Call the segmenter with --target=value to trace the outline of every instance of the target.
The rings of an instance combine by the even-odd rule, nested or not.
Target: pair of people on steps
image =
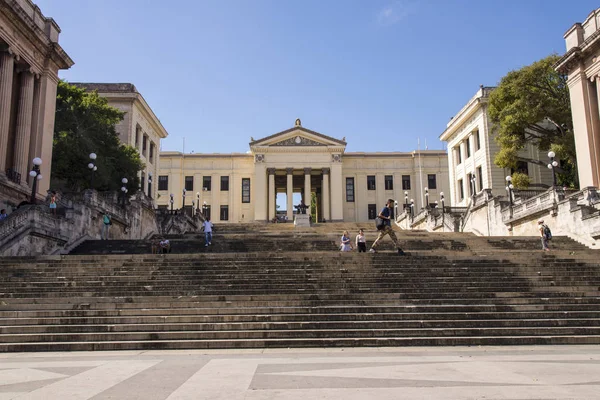
[[[344,231],[341,240],[340,251],[345,252],[351,251],[354,249],[351,242],[350,236],[348,231]],[[363,229],[360,229],[358,234],[355,239],[356,247],[358,250],[358,252],[366,252],[366,238]]]

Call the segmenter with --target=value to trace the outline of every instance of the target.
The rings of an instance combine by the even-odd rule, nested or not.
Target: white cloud
[[[409,15],[414,13],[416,9],[416,2],[412,2],[404,0],[399,0],[385,7],[378,13],[377,20],[378,24],[384,26],[388,26],[396,24]]]

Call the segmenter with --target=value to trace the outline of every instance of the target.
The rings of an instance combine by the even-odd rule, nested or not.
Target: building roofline
[[[299,125],[271,135],[257,140],[252,141],[248,144],[251,146],[259,146],[261,142],[265,142],[278,136],[286,134],[291,132],[295,130],[299,130],[319,137],[343,145],[348,144],[344,140],[340,140],[320,133],[303,127]]]
[[[460,110],[447,124],[446,128],[438,138],[442,141],[447,141],[451,136],[460,126],[462,122],[464,122],[465,117],[471,115],[475,110],[475,106],[476,106],[483,102],[487,102],[490,94],[496,87],[492,86],[485,86],[481,85],[479,90],[476,93]]]

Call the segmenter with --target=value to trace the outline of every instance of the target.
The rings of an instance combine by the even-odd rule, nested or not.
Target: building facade
[[[396,199],[401,207],[405,200],[413,199],[415,208],[422,207],[427,198],[432,205],[439,197],[439,192],[447,189],[448,173],[446,151],[360,153],[345,152],[346,142],[305,128],[298,119],[294,127],[259,140],[251,139],[249,152],[242,154],[183,154],[179,152],[161,152],[157,205],[162,208],[173,208],[192,208],[192,201],[196,210],[209,214],[214,221],[245,222],[273,220],[277,214],[276,194],[285,194],[287,219],[292,222],[294,210],[293,195],[301,195],[306,205],[311,205],[311,193],[316,196],[316,216],[318,221],[366,221],[374,219],[389,197]]]
[[[493,138],[492,129],[492,124],[488,117],[487,106],[490,93],[495,88],[481,86],[477,92],[457,114],[450,120],[445,130],[440,136],[440,140],[447,142],[448,149],[449,181],[450,203],[455,206],[468,206],[470,197],[484,189],[491,189],[495,195],[505,194],[506,182],[506,176],[511,175],[514,170],[497,167],[494,163],[494,159],[500,148]],[[534,187],[547,187],[552,184],[552,173],[546,166],[547,156],[534,146],[529,145],[518,153],[523,160],[519,164],[517,171],[525,173],[530,177]]]
[[[116,108],[125,113],[123,120],[116,126],[116,130],[122,143],[133,146],[139,151],[142,161],[146,166],[140,174],[140,190],[153,199],[157,197],[157,190],[156,177],[158,176],[160,151],[160,140],[167,137],[168,133],[143,97],[131,83],[71,83],[74,85],[90,91],[96,90],[100,96],[107,99],[109,105]]]
[[[600,45],[600,8],[591,12],[583,23],[575,23],[564,35],[566,43],[566,53],[557,63],[556,68],[559,72],[567,75],[573,121],[580,187],[600,187]]]
[[[9,208],[29,198],[34,178],[37,182],[37,197],[44,199],[49,188],[58,77],[58,70],[70,68],[74,63],[58,43],[60,28],[52,18],[45,17],[37,6],[29,0],[0,0],[0,178],[1,208]],[[41,158],[40,175],[35,178],[29,177],[29,171],[33,168],[33,158]]]

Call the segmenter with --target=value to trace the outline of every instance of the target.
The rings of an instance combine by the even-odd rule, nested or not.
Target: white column
[[[330,221],[330,195],[329,180],[330,168],[323,168],[322,173],[323,173],[322,188],[322,196],[323,212],[322,210],[323,217],[326,221]]]
[[[20,73],[20,90],[18,108],[15,143],[13,157],[13,169],[17,172],[21,174],[23,185],[26,182],[28,169],[29,145],[31,134],[32,114],[34,87],[34,74],[28,70],[25,70]]]
[[[304,201],[305,205],[310,207],[311,203],[311,168],[304,168],[305,181],[304,190]],[[308,209],[311,211],[313,210]]]
[[[11,110],[12,88],[13,84],[14,62],[14,55],[8,52],[0,52],[0,171],[4,172],[6,168],[7,153],[8,149],[9,129]]]
[[[269,221],[276,217],[276,206],[275,183],[275,168],[267,168],[268,174],[268,215]]]
[[[287,210],[287,215],[288,221],[293,221],[293,205],[294,207],[293,200],[293,168],[288,168],[286,169],[287,177],[287,206],[286,204]]]
[[[344,189],[342,179],[342,166],[341,162],[335,162],[331,164],[330,199],[331,197],[331,221],[343,221],[344,217],[343,212],[344,205],[343,198]],[[358,189],[355,180],[355,201],[358,194]]]

